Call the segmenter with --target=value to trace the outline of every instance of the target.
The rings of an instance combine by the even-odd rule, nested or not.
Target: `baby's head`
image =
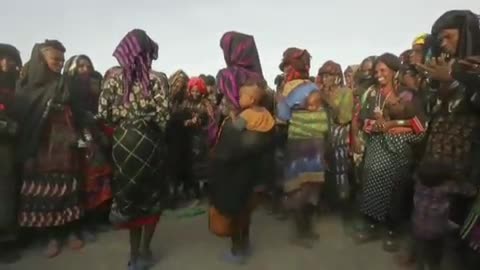
[[[321,108],[322,104],[322,97],[320,91],[312,91],[308,96],[306,102],[306,109],[309,111],[317,111]]]
[[[419,166],[416,171],[416,176],[418,181],[424,185],[429,187],[433,187],[441,185],[452,178],[452,167],[447,163],[439,160],[433,159],[427,159],[422,162]]]
[[[253,81],[247,81],[240,89],[239,105],[243,109],[254,107],[260,105],[266,93],[265,86],[264,82],[260,81],[255,81],[251,80]]]

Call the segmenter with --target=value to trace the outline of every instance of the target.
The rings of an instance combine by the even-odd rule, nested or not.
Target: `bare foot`
[[[68,244],[70,248],[70,249],[74,250],[78,250],[84,247],[84,242],[78,238],[78,237],[73,234],[71,234],[68,238]]]
[[[408,252],[402,252],[400,253],[395,255],[394,258],[394,262],[399,266],[402,268],[407,269],[412,269],[415,265],[415,259],[412,255],[407,253]]]
[[[61,251],[60,242],[57,240],[50,240],[45,251],[45,256],[48,258],[53,258],[59,255]]]
[[[144,268],[150,268],[155,265],[155,263],[152,251],[149,249],[145,249],[147,250],[142,251],[138,261],[139,265]]]

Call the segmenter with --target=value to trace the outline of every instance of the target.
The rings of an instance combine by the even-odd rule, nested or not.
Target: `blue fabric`
[[[286,169],[286,178],[289,179],[295,178],[299,176],[304,173],[314,173],[321,172],[325,170],[323,162],[320,154],[317,155],[312,157],[306,157],[302,159],[294,160],[292,161]]]
[[[281,100],[277,105],[277,117],[284,121],[289,121],[292,116],[292,109],[299,108],[303,108],[305,104],[306,99],[311,92],[318,90],[316,84],[312,83],[306,83],[299,85],[296,89],[292,90],[286,98]]]

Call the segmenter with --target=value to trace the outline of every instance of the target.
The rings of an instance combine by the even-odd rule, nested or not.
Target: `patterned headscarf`
[[[459,39],[456,53],[458,58],[464,58],[475,55],[480,55],[480,24],[478,15],[477,15],[470,11],[466,10],[452,10],[443,14],[434,24],[432,28],[432,37],[437,38],[441,31],[445,29],[459,29]],[[439,56],[439,47],[434,54]]]
[[[187,86],[188,86],[189,78],[187,74],[182,70],[178,70],[170,76],[168,80],[170,87],[173,102],[178,102],[178,103],[182,101],[185,95]]]
[[[281,63],[279,66],[280,70],[286,74],[285,81],[287,82],[298,79],[305,79],[305,80],[309,79],[309,75],[311,56],[307,50],[292,47],[287,49],[283,54],[283,58]]]
[[[128,103],[129,96],[133,83],[137,80],[142,86],[144,96],[149,96],[149,89],[151,65],[153,60],[157,59],[158,55],[158,46],[143,30],[135,29],[130,32],[124,37],[115,50],[113,54],[123,69],[125,93],[123,102]]]
[[[188,84],[188,88],[189,92],[193,90],[192,89],[196,87],[199,92],[201,95],[205,95],[208,93],[206,84],[204,80],[198,77],[193,77],[189,80]]]
[[[219,71],[217,75],[217,81],[218,87],[221,92],[235,108],[239,108],[239,88],[248,80],[262,80],[264,79],[257,49],[253,35],[252,36],[236,32],[227,32],[221,37],[220,46],[223,51],[225,60],[227,67]]]

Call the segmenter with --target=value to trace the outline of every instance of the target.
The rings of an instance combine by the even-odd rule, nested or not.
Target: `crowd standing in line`
[[[29,60],[23,64],[17,48],[7,44],[0,45],[0,263],[10,263],[19,259],[21,248],[13,249],[27,234],[46,239],[45,257],[57,257],[65,246],[78,251],[107,225],[129,231],[130,256],[128,270],[148,269],[156,263],[151,243],[162,212],[183,202],[208,197],[209,230],[215,235],[229,239],[232,245],[221,257],[228,263],[243,264],[253,255],[250,234],[253,210],[266,199],[273,214],[280,220],[291,219],[293,224],[291,243],[308,249],[321,239],[314,229],[314,216],[327,210],[339,212],[348,235],[359,244],[382,238],[385,252],[396,252],[396,262],[402,266],[420,269],[441,269],[445,251],[455,253],[463,270],[480,269],[480,41],[480,17],[468,10],[451,10],[434,21],[431,32],[414,37],[411,47],[398,56],[389,52],[369,57],[344,69],[331,59],[320,67],[315,78],[310,76],[312,55],[305,49],[291,47],[286,49],[280,62],[275,92],[267,86],[253,35],[227,31],[219,41],[226,65],[216,76],[206,75],[190,76],[182,69],[169,76],[151,69],[159,53],[157,44],[144,30],[136,29],[126,34],[112,54],[119,63],[102,76],[87,55],[76,55],[65,61],[66,48],[57,39],[35,44]],[[444,248],[447,241],[456,241],[455,249]]]

